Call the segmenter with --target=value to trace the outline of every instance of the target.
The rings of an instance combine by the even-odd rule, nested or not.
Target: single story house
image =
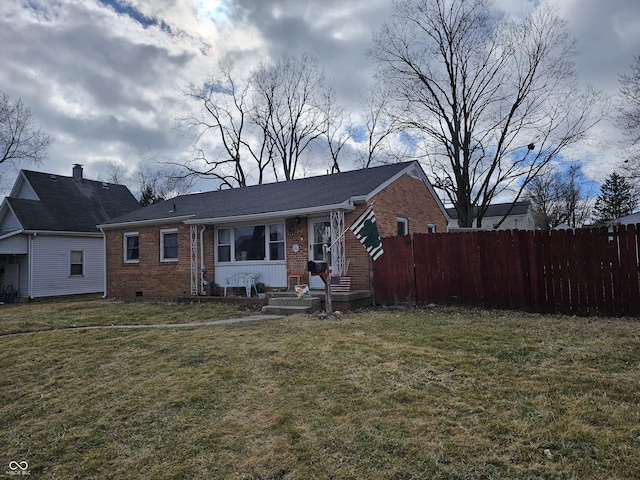
[[[513,206],[511,202],[506,203],[490,204],[482,220],[482,229],[487,230],[493,230],[507,213],[506,218],[498,228],[498,230],[535,230],[535,220],[533,211],[530,200],[516,202]],[[460,228],[458,224],[458,215],[455,208],[447,208],[447,212],[449,216],[449,230],[454,231]]]
[[[371,168],[260,185],[181,196],[137,210],[99,225],[105,233],[107,296],[124,298],[147,297],[170,299],[182,296],[208,294],[207,285],[215,283],[221,286],[236,274],[253,273],[258,275],[257,280],[269,289],[286,289],[293,275],[303,275],[301,281],[314,289],[325,288],[320,277],[307,275],[308,261],[327,261],[333,274],[351,277],[351,289],[371,289],[373,263],[364,247],[348,228],[368,206],[372,204],[380,237],[425,232],[446,231],[448,218],[442,205],[418,162],[407,162]]]
[[[9,196],[5,198],[0,206],[0,286],[3,294],[8,290],[16,291],[20,299],[30,299],[42,297],[103,292],[105,264],[103,235],[96,225],[140,208],[139,203],[125,186],[84,179],[82,166],[74,165],[72,177],[25,170],[20,171]]]

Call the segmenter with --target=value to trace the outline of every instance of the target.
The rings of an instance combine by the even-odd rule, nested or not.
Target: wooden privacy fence
[[[440,303],[526,310],[547,313],[619,315],[640,315],[639,253],[640,239],[640,226],[623,226],[610,228],[549,231],[493,231],[432,234],[416,234],[411,237],[389,237],[383,239],[384,254],[374,264],[374,293],[376,302],[384,304],[413,301],[419,304]]]

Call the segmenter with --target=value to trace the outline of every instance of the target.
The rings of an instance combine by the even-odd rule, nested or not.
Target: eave
[[[326,205],[281,211],[260,213],[254,214],[221,217],[199,218],[192,218],[183,222],[188,225],[206,225],[230,223],[241,222],[248,222],[252,221],[287,217],[306,216],[317,214],[325,213],[332,210],[354,210],[355,206],[351,203],[339,203],[341,204]]]
[[[97,228],[104,230],[128,228],[142,227],[166,224],[172,224],[182,222],[186,223],[188,219],[189,219],[195,216],[191,214],[189,215],[171,217],[166,217],[155,219],[150,219],[106,224],[97,225]]]

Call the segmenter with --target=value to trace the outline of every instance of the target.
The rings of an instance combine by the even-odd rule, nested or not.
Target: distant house
[[[137,297],[174,298],[184,295],[201,295],[206,293],[206,282],[222,285],[236,274],[253,273],[258,275],[257,281],[265,284],[268,290],[288,288],[292,275],[302,275],[302,281],[312,288],[323,288],[322,279],[307,274],[307,262],[324,261],[330,264],[333,273],[351,277],[351,288],[369,290],[372,280],[373,263],[363,246],[347,227],[371,204],[381,237],[447,230],[447,213],[417,161],[366,169],[233,189],[181,196],[129,213],[99,225],[106,235],[107,277],[107,296],[129,298]],[[325,256],[323,245],[331,247]]]
[[[487,210],[482,220],[482,230],[489,230],[495,229],[497,224],[501,221],[504,215],[508,213],[507,217],[504,221],[498,228],[500,230],[535,230],[535,219],[530,201],[519,201],[512,205],[512,202],[506,203],[492,204],[488,206]],[[450,218],[449,223],[449,230],[454,231],[460,228],[458,225],[458,215],[455,208],[447,208],[447,212]]]
[[[20,298],[31,298],[100,292],[104,292],[104,243],[102,233],[96,225],[141,207],[128,189],[124,186],[84,179],[82,167],[76,164],[73,169],[73,176],[69,177],[25,170],[20,172],[10,194],[0,205],[0,286],[3,292],[9,287],[17,292]]]
[[[631,225],[631,224],[635,225],[640,223],[640,212],[635,213],[620,217],[608,223],[614,225]]]

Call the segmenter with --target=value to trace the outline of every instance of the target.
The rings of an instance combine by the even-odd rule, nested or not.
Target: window
[[[216,238],[217,242],[216,249],[218,262],[268,261],[285,260],[285,231],[284,224],[272,224],[270,225],[258,225],[242,226],[231,228],[218,228]]]
[[[82,276],[84,271],[83,264],[84,252],[82,251],[71,250],[69,258],[70,258],[70,276]]]
[[[397,220],[397,235],[400,236],[404,236],[408,235],[408,220],[405,218],[398,217]]]
[[[285,260],[285,243],[284,224],[273,224],[269,226],[269,231],[270,235],[269,240],[269,260]]]
[[[430,233],[436,233],[436,225],[434,224],[428,224],[428,227],[427,232]]]
[[[235,256],[235,261],[260,260],[265,260],[265,226],[251,226],[237,227],[234,230]]]
[[[139,263],[139,234],[135,232],[124,234],[124,259],[125,263]]]
[[[178,261],[178,233],[177,229],[168,229],[166,230],[161,230],[160,235],[160,245],[161,261]]]
[[[229,228],[222,228],[218,230],[218,250],[218,262],[231,262],[231,236]]]

